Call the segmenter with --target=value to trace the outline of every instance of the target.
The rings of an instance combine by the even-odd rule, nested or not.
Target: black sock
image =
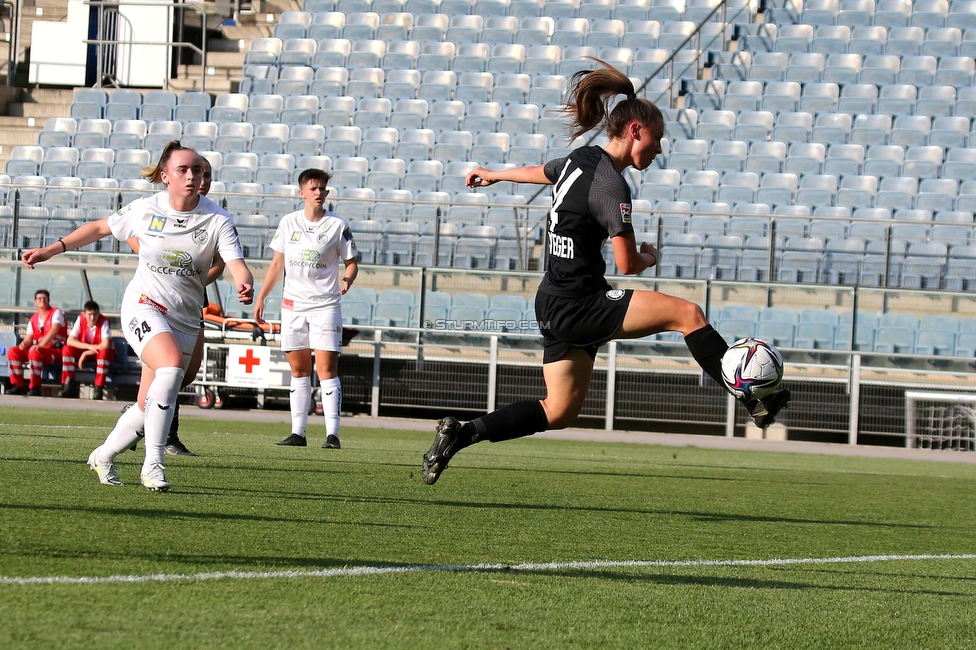
[[[174,414],[170,429],[168,433],[168,437],[167,444],[173,444],[179,441],[178,430],[179,432],[179,404],[178,397],[174,407]]]
[[[721,386],[725,386],[722,376],[721,360],[729,346],[725,340],[709,323],[685,336],[686,345],[703,370]]]
[[[466,423],[461,430],[464,435],[470,438],[472,444],[485,440],[496,442],[527,436],[538,432],[545,431],[548,427],[548,420],[544,409],[538,400],[528,400],[511,404]]]

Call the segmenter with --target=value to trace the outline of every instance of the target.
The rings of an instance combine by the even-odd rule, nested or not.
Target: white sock
[[[321,381],[321,390],[324,416],[327,436],[334,436],[338,437],[339,431],[341,400],[341,386],[339,377],[326,379]]]
[[[306,437],[308,414],[311,402],[311,377],[298,377],[292,376],[290,386],[290,408],[292,424],[291,432],[302,437]]]
[[[99,463],[107,463],[113,461],[115,457],[129,448],[136,441],[143,430],[145,416],[137,403],[122,413],[115,427],[103,443],[96,451],[96,457]]]
[[[151,464],[163,462],[164,450],[168,432],[173,418],[174,407],[184,375],[184,368],[174,367],[164,367],[155,370],[155,377],[149,388],[146,401],[145,414],[145,447],[146,455],[143,468],[147,469]]]

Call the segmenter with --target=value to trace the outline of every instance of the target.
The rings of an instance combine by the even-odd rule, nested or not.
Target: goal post
[[[958,393],[927,391],[905,391],[905,418],[906,447],[912,448],[966,451],[976,451],[976,393]]]

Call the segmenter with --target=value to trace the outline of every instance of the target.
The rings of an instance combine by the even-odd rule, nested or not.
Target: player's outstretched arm
[[[24,264],[29,268],[33,269],[36,264],[46,261],[58,254],[79,248],[112,234],[107,219],[102,219],[92,222],[86,223],[56,242],[46,247],[32,249],[25,252],[22,257]]]
[[[254,298],[253,291],[253,277],[243,258],[239,258],[225,263],[231,273],[238,291],[238,299],[241,304],[251,304]]]
[[[551,185],[552,183],[545,174],[545,165],[537,165],[494,171],[479,167],[466,175],[466,186],[471,188],[484,187],[500,182],[532,183],[536,184]]]
[[[268,267],[262,286],[255,300],[255,305],[254,312],[255,318],[259,324],[264,324],[265,301],[270,293],[281,277],[284,267],[284,256],[282,252],[275,251],[271,262]]]
[[[638,274],[657,263],[657,251],[654,246],[644,242],[637,248],[634,233],[627,232],[616,236],[611,239],[614,252],[616,265],[621,272],[626,275]]]

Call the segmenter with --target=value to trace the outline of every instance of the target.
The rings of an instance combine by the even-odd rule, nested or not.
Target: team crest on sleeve
[[[611,289],[606,292],[607,298],[612,301],[618,301],[623,298],[625,294],[625,290],[615,289]]]
[[[152,215],[150,221],[148,229],[149,232],[161,233],[164,229],[166,224],[166,217],[158,215]]]
[[[620,203],[620,209],[622,221],[623,223],[630,224],[632,221],[632,203]]]
[[[198,229],[192,232],[191,238],[193,242],[199,245],[205,244],[208,239],[208,233],[203,229]]]

